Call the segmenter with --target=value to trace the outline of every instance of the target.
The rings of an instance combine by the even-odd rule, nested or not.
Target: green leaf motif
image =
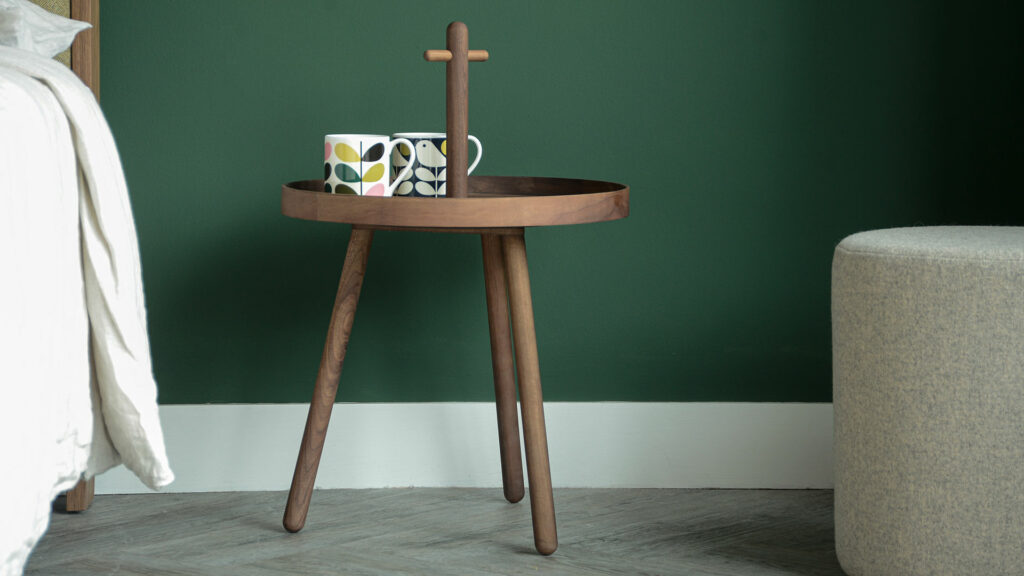
[[[335,167],[335,173],[339,179],[345,182],[360,182],[360,177],[357,171],[348,165],[339,163]]]

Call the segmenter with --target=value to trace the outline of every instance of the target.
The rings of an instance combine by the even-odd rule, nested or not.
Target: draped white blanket
[[[123,172],[111,132],[92,93],[64,66],[34,54],[0,46],[0,468],[0,575],[20,574],[31,549],[47,528],[52,498],[74,485],[83,473],[89,478],[122,462],[150,487],[159,488],[172,482],[156,405],[156,385],[152,375],[137,239]]]

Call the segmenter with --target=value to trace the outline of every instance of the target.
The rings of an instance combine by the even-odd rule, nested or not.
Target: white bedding
[[[89,478],[122,462],[150,487],[159,488],[172,482],[156,405],[156,385],[152,374],[137,241],[126,185],[112,135],[91,92],[64,66],[34,54],[0,45],[0,467],[0,575],[20,574],[30,551],[47,527],[52,498],[74,485],[83,473]]]

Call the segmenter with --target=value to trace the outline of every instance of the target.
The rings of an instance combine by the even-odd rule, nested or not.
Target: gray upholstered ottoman
[[[978,575],[1024,575],[1024,228],[994,227],[921,227],[864,232],[844,239],[834,251],[832,289],[835,439],[835,514],[837,554],[845,571],[852,576]]]

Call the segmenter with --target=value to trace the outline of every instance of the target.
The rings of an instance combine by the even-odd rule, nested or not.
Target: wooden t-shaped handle
[[[463,198],[468,195],[468,61],[485,61],[490,57],[486,50],[468,50],[468,29],[463,22],[452,22],[447,29],[447,50],[427,50],[424,54],[425,60],[435,62],[446,62],[446,120],[447,142],[446,171],[446,197]]]
[[[452,53],[448,50],[426,50],[424,53],[425,60],[432,62],[449,62],[453,58]],[[489,53],[485,50],[468,50],[468,61],[473,62],[480,62],[489,60]]]

